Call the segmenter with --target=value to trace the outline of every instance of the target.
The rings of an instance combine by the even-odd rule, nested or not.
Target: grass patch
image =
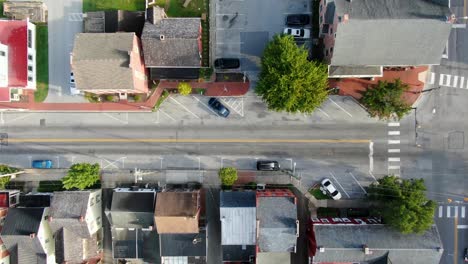
[[[37,85],[36,90],[34,94],[34,98],[35,102],[43,102],[46,98],[48,94],[48,90],[49,86],[48,84],[49,80],[48,57],[48,28],[46,24],[36,24],[36,73]]]
[[[337,208],[333,208],[319,207],[317,210],[317,216],[320,217],[339,217],[340,215],[339,209]]]
[[[323,193],[320,189],[320,188],[316,187],[318,188],[313,188],[309,190],[309,193],[315,197],[316,199],[321,200],[329,199],[331,198],[324,194]]]
[[[156,0],[155,2],[155,6],[156,5],[163,8],[165,7],[165,4],[166,0]]]
[[[83,0],[83,12],[96,11],[120,10],[137,11],[145,11],[145,0]]]
[[[39,192],[49,192],[60,191],[64,191],[63,185],[61,181],[40,181],[39,184],[39,186],[37,190]]]
[[[3,2],[7,1],[5,0],[0,0],[0,18],[6,17],[3,15]]]
[[[207,4],[208,0],[192,0],[186,8],[183,7],[184,0],[170,0],[170,2],[169,9],[165,11],[169,17],[201,17],[202,12],[203,13],[207,13]]]
[[[160,97],[153,108],[153,111],[157,111],[158,110],[160,106],[165,100],[169,95],[169,91],[168,93],[166,90],[164,90],[161,95]]]

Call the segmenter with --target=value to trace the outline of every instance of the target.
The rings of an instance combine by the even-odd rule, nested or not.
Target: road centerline
[[[371,140],[359,139],[252,139],[230,138],[154,138],[10,138],[9,143],[136,143],[140,142],[157,143],[333,143],[368,144]]]

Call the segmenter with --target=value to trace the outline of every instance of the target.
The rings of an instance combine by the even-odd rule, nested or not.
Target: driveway
[[[247,72],[250,78],[254,79],[259,70],[260,58],[267,43],[276,34],[282,33],[285,26],[285,19],[288,14],[301,13],[311,13],[311,1],[299,0],[280,1],[272,0],[253,0],[249,1],[237,0],[228,1],[218,0],[212,0],[210,5],[214,5],[215,16],[214,41],[213,54],[215,58],[226,57],[241,58],[241,71]],[[310,44],[310,39],[301,43],[305,45]]]
[[[49,53],[49,92],[45,102],[85,102],[84,98],[80,96],[72,96],[69,89],[70,75],[70,52],[72,51],[75,34],[79,33],[83,31],[82,18],[82,0],[44,0],[48,10],[48,31]]]

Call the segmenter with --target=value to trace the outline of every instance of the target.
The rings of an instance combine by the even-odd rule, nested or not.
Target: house
[[[328,70],[329,78],[345,78],[352,77],[361,78],[382,77],[384,67],[402,67],[428,65],[439,65],[440,61],[451,30],[453,19],[447,5],[443,5],[441,0],[321,0],[319,8],[320,14],[319,20],[320,28],[320,36],[323,42],[323,59],[329,63]]]
[[[71,66],[74,74],[77,89],[86,92],[97,94],[119,94],[120,97],[125,98],[128,93],[148,93],[148,82],[139,40],[135,33],[80,33],[75,36],[73,51],[71,57]]]
[[[257,211],[256,215],[257,223],[257,250],[256,263],[259,264],[280,264],[290,263],[290,252],[296,252],[297,239],[299,232],[299,222],[297,219],[297,199],[291,191],[287,189],[267,189],[265,190],[257,190],[256,195],[256,201]]]
[[[27,19],[22,21],[8,20],[0,20],[0,102],[18,101],[24,89],[36,90],[36,26]]]
[[[34,23],[47,23],[47,9],[46,5],[42,1],[34,0],[10,0],[3,3],[3,15],[14,20],[21,20],[28,19]]]
[[[71,191],[55,192],[50,207],[50,215],[48,221],[55,238],[55,254],[57,263],[82,263],[91,259],[99,258],[100,250],[99,246],[102,238],[102,198],[101,190],[88,190],[86,191]]]
[[[220,210],[221,232],[221,242],[223,262],[229,262],[233,263],[244,262],[249,262],[255,260],[256,250],[256,195],[255,191],[220,191]]]
[[[317,245],[317,249],[312,263],[316,264],[335,263],[381,263],[404,264],[408,263],[419,264],[439,264],[443,252],[442,245],[438,231],[435,225],[422,234],[410,234],[404,235],[388,226],[380,224],[320,224],[314,223],[313,227],[315,234],[315,238]]]
[[[138,37],[140,37],[142,32],[143,26],[145,22],[145,11],[110,10],[112,11],[101,11],[87,12],[83,14],[84,32],[87,33],[104,33],[127,32],[135,32]]]
[[[161,263],[166,264],[175,264],[179,263],[196,264],[206,263],[206,244],[207,242],[205,226],[200,224],[200,214],[201,210],[200,197],[200,190],[176,190],[164,191],[158,194],[154,217],[159,239],[161,258]]]
[[[147,9],[147,21],[144,26],[141,38],[142,41],[145,65],[149,70],[150,80],[169,79],[197,79],[199,76],[199,70],[201,67],[201,56],[202,52],[201,41],[201,35],[202,31],[200,18],[168,18],[163,9],[157,6]]]
[[[157,195],[155,189],[141,189],[115,188],[112,194],[112,199],[110,208],[105,211],[106,215],[111,227],[112,239],[112,253],[114,260],[121,260],[132,261],[141,260],[151,263],[155,263],[160,259],[159,250],[159,240],[158,235],[153,227],[154,225],[154,206]]]
[[[15,207],[19,204],[20,200],[20,191],[18,190],[0,190],[0,208],[6,208]]]
[[[2,229],[0,235],[10,255],[10,263],[15,264],[21,264],[26,263],[30,264],[39,263],[55,264],[55,244],[51,229],[48,222],[49,214],[49,208],[10,208],[7,215]]]

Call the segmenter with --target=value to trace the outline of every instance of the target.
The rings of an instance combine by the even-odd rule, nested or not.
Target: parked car
[[[322,186],[326,191],[332,198],[332,199],[337,200],[341,199],[341,194],[335,187],[330,180],[331,179],[325,178],[321,183]]]
[[[257,170],[262,171],[276,171],[280,170],[280,166],[278,162],[276,161],[257,161]]]
[[[32,167],[38,169],[51,169],[53,165],[53,164],[51,160],[36,160],[32,161]]]
[[[236,58],[218,58],[220,59],[216,59],[214,63],[216,69],[236,69],[240,67],[240,60]]]
[[[304,14],[290,14],[292,15],[288,15],[286,19],[286,25],[289,26],[301,26],[308,25],[310,22],[310,15]]]
[[[230,110],[226,107],[216,98],[210,98],[208,104],[210,108],[214,110],[217,114],[225,118],[229,116],[230,112]]]
[[[70,72],[70,92],[72,95],[76,95],[80,94],[80,92],[76,87],[74,76],[73,72]]]
[[[295,38],[309,39],[310,37],[310,31],[309,29],[297,28],[285,28],[284,30],[284,34],[291,35]]]

